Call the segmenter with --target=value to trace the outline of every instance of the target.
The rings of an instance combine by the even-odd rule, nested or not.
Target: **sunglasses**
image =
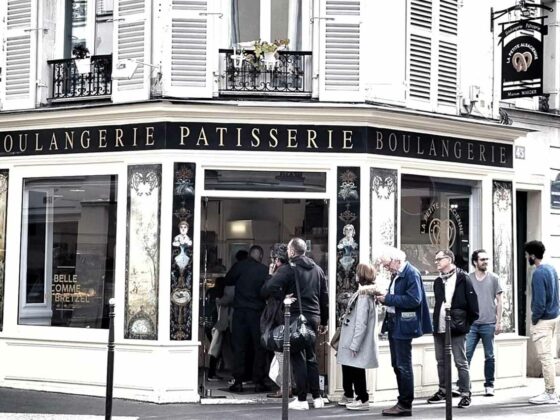
[[[444,259],[449,258],[451,257],[445,256],[442,257],[438,257],[434,259],[436,260],[434,260],[436,263]]]
[[[490,259],[488,258],[478,258],[478,261],[485,262],[483,261],[487,261]]]

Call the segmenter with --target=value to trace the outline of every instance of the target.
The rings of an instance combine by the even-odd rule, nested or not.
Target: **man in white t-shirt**
[[[485,396],[494,396],[494,375],[495,371],[494,342],[495,335],[499,335],[502,329],[501,325],[502,311],[502,289],[500,285],[498,277],[493,273],[488,271],[489,258],[487,252],[483,249],[478,249],[473,252],[471,258],[475,271],[469,274],[472,284],[477,296],[479,309],[479,317],[472,325],[466,339],[466,352],[468,361],[470,366],[474,351],[480,339],[482,341],[485,360],[484,364],[485,388]]]

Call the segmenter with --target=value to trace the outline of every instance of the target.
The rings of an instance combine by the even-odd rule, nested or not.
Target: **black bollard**
[[[114,358],[114,328],[115,306],[115,299],[112,297],[109,301],[109,333],[108,342],[107,365],[106,388],[105,420],[110,420],[112,417],[112,409],[113,387]]]
[[[450,308],[445,308],[445,346],[444,355],[445,377],[446,403],[446,420],[452,420],[452,373],[451,364],[452,360],[451,358],[452,354],[451,333],[451,323]]]
[[[284,326],[283,349],[283,361],[282,384],[282,420],[288,420],[288,405],[290,389],[290,323],[290,308],[292,299],[287,297],[284,301],[285,310],[284,311]]]

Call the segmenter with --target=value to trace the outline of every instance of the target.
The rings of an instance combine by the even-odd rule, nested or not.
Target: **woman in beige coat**
[[[351,410],[369,410],[369,398],[367,390],[365,369],[378,367],[378,349],[376,329],[377,323],[377,312],[374,298],[368,294],[360,293],[360,289],[372,287],[376,274],[374,267],[368,264],[358,264],[356,271],[356,281],[360,284],[359,289],[350,299],[346,310],[342,318],[340,339],[338,347],[337,362],[342,365],[344,395],[338,405],[344,405]],[[354,401],[354,390],[357,395]]]

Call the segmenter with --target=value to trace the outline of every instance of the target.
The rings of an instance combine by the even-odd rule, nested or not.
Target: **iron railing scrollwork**
[[[51,67],[52,81],[52,93],[51,100],[82,99],[97,99],[110,96],[112,92],[112,84],[111,80],[112,66],[112,55],[99,55],[91,57],[90,71],[87,73],[80,73],[77,68],[74,58],[54,60],[49,60],[48,63]]]
[[[274,64],[266,63],[262,57],[257,58],[253,51],[235,52],[231,49],[220,49],[220,84],[219,91],[220,95],[237,95],[288,96],[311,97],[312,52],[308,51],[278,51],[276,59]],[[241,53],[243,59],[239,58]]]

